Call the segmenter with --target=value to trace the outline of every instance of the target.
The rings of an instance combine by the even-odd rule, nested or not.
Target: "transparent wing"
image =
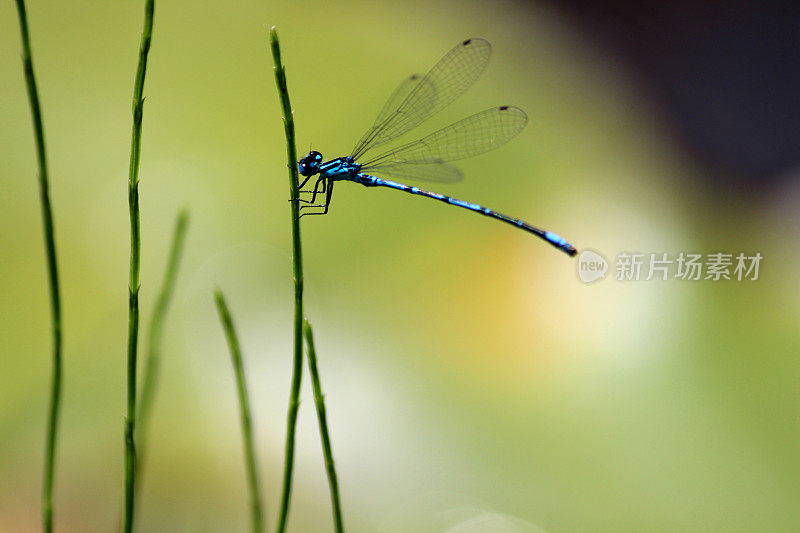
[[[381,112],[374,125],[361,138],[351,154],[352,159],[356,159],[370,149],[393,139],[405,133],[448,105],[470,87],[486,68],[491,52],[491,46],[486,40],[474,38],[462,42],[452,49],[418,82],[413,87],[402,101],[397,101],[394,94]],[[392,110],[389,103],[398,105]],[[403,88],[402,84],[395,94]]]
[[[512,106],[501,106],[488,109],[450,125],[420,139],[386,152],[362,164],[361,170],[365,172],[374,170],[381,167],[407,165],[442,163],[470,157],[495,149],[504,144],[520,133],[529,119],[523,110]]]
[[[391,114],[395,112],[398,107],[419,84],[423,77],[418,74],[413,74],[402,82],[392,94],[384,106],[373,124],[373,128],[381,125]],[[435,91],[431,86],[424,91]],[[428,95],[431,100],[435,99],[435,95]]]
[[[412,180],[445,183],[454,183],[463,179],[463,174],[459,169],[453,166],[442,163],[434,163],[432,164],[391,164],[377,165],[370,168],[368,172],[387,176],[402,180]]]

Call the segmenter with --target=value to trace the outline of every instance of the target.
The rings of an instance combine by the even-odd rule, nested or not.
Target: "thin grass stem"
[[[337,477],[334,463],[329,435],[324,398],[319,377],[317,366],[316,354],[311,324],[305,319],[304,324],[304,330],[307,346],[308,364],[314,392],[314,397],[324,456],[325,466],[329,484],[334,522],[336,532],[340,533],[344,531]]]
[[[127,410],[125,420],[125,462],[124,491],[125,495],[124,518],[124,533],[132,533],[134,519],[136,459],[134,438],[136,415],[136,386],[137,354],[139,323],[139,303],[140,247],[140,224],[138,178],[141,142],[141,131],[144,99],[143,93],[147,62],[151,41],[154,11],[154,0],[145,0],[144,28],[141,37],[138,66],[135,80],[132,110],[133,120],[129,177],[129,206],[131,241],[129,295],[129,316],[127,366]]]
[[[147,343],[147,356],[138,399],[135,442],[137,456],[135,476],[137,480],[135,488],[138,494],[141,490],[141,473],[145,457],[149,424],[157,385],[160,373],[161,355],[161,344],[165,319],[173,295],[186,235],[189,218],[188,210],[181,210],[176,218],[170,251],[161,287],[151,317]]]
[[[34,74],[27,17],[24,0],[16,0],[23,48],[22,57],[27,90],[31,108],[38,162],[40,199],[44,233],[50,295],[51,319],[51,326],[53,338],[52,351],[52,368],[49,405],[47,421],[42,499],[42,518],[44,531],[50,533],[53,529],[53,493],[58,425],[61,401],[62,375],[62,335],[60,294],[52,210],[49,194],[49,181],[42,119],[37,87]]]
[[[273,27],[270,32],[270,45],[274,63],[274,73],[281,104],[287,147],[287,161],[289,173],[290,217],[292,228],[294,291],[295,306],[294,311],[294,352],[290,396],[287,417],[287,428],[285,450],[283,482],[280,507],[277,524],[277,533],[284,533],[287,523],[291,491],[294,456],[295,434],[302,375],[303,313],[303,277],[299,204],[299,187],[293,115],[288,92],[285,69],[281,61],[279,41],[276,29]]]
[[[226,336],[236,380],[240,412],[241,428],[250,498],[251,520],[251,529],[253,533],[262,533],[264,529],[264,524],[262,506],[262,499],[253,439],[252,421],[242,357],[239,343],[231,316],[222,292],[217,288],[214,295],[221,323]]]

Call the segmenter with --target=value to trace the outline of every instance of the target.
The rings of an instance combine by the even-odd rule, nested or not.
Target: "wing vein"
[[[351,154],[352,159],[356,159],[372,148],[392,140],[409,131],[454,101],[473,84],[486,68],[491,52],[491,45],[483,39],[468,39],[452,49],[420,80],[417,75],[407,79],[395,91],[384,106],[374,124],[361,138]]]

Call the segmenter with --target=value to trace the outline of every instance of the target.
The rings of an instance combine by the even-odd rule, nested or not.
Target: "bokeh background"
[[[469,179],[438,190],[524,218],[613,259],[619,252],[760,252],[764,258],[757,282],[578,282],[576,263],[533,237],[472,214],[390,191],[340,184],[329,216],[303,219],[308,314],[314,326],[348,531],[369,532],[454,532],[799,531],[800,527],[798,264],[800,134],[798,12],[788,4],[711,3],[404,1],[195,2],[159,0],[147,78],[140,193],[143,231],[142,300],[145,331],[166,258],[175,213],[182,205],[192,210],[188,244],[166,330],[163,367],[138,518],[138,531],[245,531],[248,513],[233,374],[212,301],[213,286],[225,289],[244,346],[270,527],[277,511],[291,361],[291,252],[284,137],[266,38],[269,25],[279,26],[301,153],[312,147],[334,157],[348,152],[399,81],[411,72],[423,72],[456,43],[474,35],[491,40],[495,51],[488,71],[466,95],[420,129],[426,132],[491,105],[514,104],[528,111],[530,124],[520,137],[498,151],[459,164]],[[142,2],[38,1],[27,6],[50,164],[65,321],[65,382],[55,495],[58,531],[114,531],[121,503],[129,229],[126,191],[132,87],[143,14]],[[48,300],[30,113],[21,69],[19,31],[12,1],[0,9],[0,531],[38,531],[50,344]],[[290,531],[331,531],[330,506],[309,381],[304,382]]]

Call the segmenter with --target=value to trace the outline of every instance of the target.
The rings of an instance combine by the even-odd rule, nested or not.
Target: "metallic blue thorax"
[[[334,181],[343,180],[352,180],[356,178],[361,168],[360,164],[354,162],[351,157],[341,157],[320,164],[319,169],[320,177],[330,179]]]

